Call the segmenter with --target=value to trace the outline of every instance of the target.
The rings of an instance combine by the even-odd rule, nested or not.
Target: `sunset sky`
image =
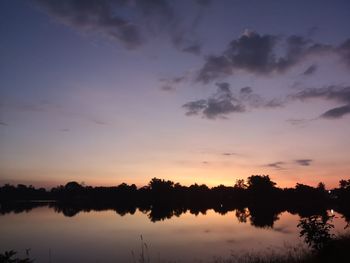
[[[220,184],[233,185],[237,179],[256,174],[268,174],[280,186],[294,186],[296,182],[314,185],[321,181],[328,187],[337,186],[339,179],[350,179],[350,1],[332,0],[298,1],[162,0],[32,0],[1,0],[0,8],[0,183],[23,183],[49,187],[69,181],[84,182],[89,185],[114,185],[123,182],[144,185],[153,177],[168,179],[187,185],[197,182],[212,186]]]

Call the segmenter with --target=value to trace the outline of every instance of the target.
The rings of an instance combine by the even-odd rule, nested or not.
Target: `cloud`
[[[245,31],[241,37],[235,40],[231,41],[228,48],[225,53],[234,68],[245,69],[249,71],[256,72],[269,72],[273,66],[275,62],[273,53],[273,49],[277,40],[276,36],[268,35],[260,35],[254,32],[250,31]]]
[[[303,75],[311,75],[316,72],[317,68],[318,67],[314,64],[310,66],[303,72]]]
[[[298,159],[300,160],[295,160],[295,161],[298,165],[305,166],[310,166],[313,161],[312,159]]]
[[[282,73],[299,63],[306,60],[310,55],[319,55],[332,50],[332,46],[316,43],[301,36],[294,35],[284,38],[274,35],[265,34],[261,35],[253,31],[246,30],[238,39],[235,39],[230,42],[227,49],[219,55],[212,55],[207,57],[205,62],[198,74],[197,81],[207,83],[216,79],[234,74],[237,70],[241,70],[256,74]],[[283,49],[282,55],[280,55],[279,49]]]
[[[305,89],[293,95],[289,95],[290,99],[297,99],[301,100],[316,99],[316,98],[335,101],[343,105],[333,108],[320,115],[321,118],[333,119],[337,119],[342,117],[350,113],[350,86],[330,86],[322,88],[311,88]]]
[[[216,83],[217,89],[216,93],[210,96],[206,99],[201,99],[189,102],[181,106],[187,110],[186,115],[188,116],[201,114],[204,117],[211,119],[216,119],[217,117],[224,118],[229,114],[234,113],[241,113],[245,112],[249,108],[273,108],[280,107],[284,106],[284,101],[280,99],[267,100],[263,98],[259,95],[254,93],[252,87],[245,87],[240,89],[238,94],[234,94],[231,89],[229,84],[225,82]]]
[[[251,87],[244,87],[240,89],[240,93],[243,94],[251,94],[253,91]]]
[[[278,170],[283,170],[286,168],[284,167],[287,163],[286,162],[278,161],[279,162],[270,163],[264,166],[274,168]],[[301,166],[310,166],[313,161],[312,159],[299,159],[294,161],[295,163]]]
[[[53,17],[59,22],[79,30],[98,33],[120,41],[128,48],[132,49],[142,44],[142,39],[139,27],[114,12],[116,8],[124,6],[127,1],[91,0],[83,1],[85,0],[67,0],[63,1],[49,0],[37,0],[40,6],[48,14]],[[146,11],[148,6],[144,6],[144,10]]]
[[[8,126],[8,124],[6,122],[0,121],[0,125],[4,126]]]
[[[285,101],[279,98],[275,98],[273,99],[267,100],[263,98],[259,95],[253,92],[253,89],[250,87],[244,87],[240,89],[239,94],[239,100],[247,104],[252,108],[275,108],[284,106],[285,102]]]
[[[194,54],[195,55],[200,55],[201,51],[201,45],[197,44],[194,44],[192,45],[182,49],[182,51]]]
[[[286,163],[279,161],[277,162],[271,163],[266,165],[267,167],[271,167],[279,170],[286,169],[282,166]]]
[[[222,155],[227,156],[234,156],[239,155],[237,153],[229,152],[224,152],[226,153],[222,153]]]
[[[189,6],[192,5],[198,10],[198,15],[186,20],[183,17],[183,13],[178,12],[173,6],[173,2],[165,0],[66,0],[62,1],[50,0],[36,0],[40,9],[58,22],[82,32],[88,32],[96,35],[100,35],[119,42],[128,49],[135,49],[141,46],[150,39],[153,39],[158,36],[164,36],[168,37],[174,46],[180,51],[196,54],[200,53],[201,47],[195,33],[197,25],[202,15],[202,7],[208,5],[210,1],[190,1],[185,4]]]
[[[209,119],[215,119],[219,117],[223,118],[227,114],[235,112],[243,112],[245,111],[244,107],[233,95],[228,83],[225,82],[221,83],[217,83],[217,89],[216,93],[211,96],[207,99],[203,99],[189,102],[181,106],[187,110],[186,115],[196,115],[201,114],[205,117]]]
[[[196,80],[200,82],[207,83],[213,80],[233,74],[233,69],[231,61],[225,56],[208,56],[207,58],[206,56],[206,61],[202,68],[200,70]]]
[[[305,89],[294,95],[294,98],[297,98],[302,100],[314,98],[322,98],[330,100],[335,100],[341,102],[350,102],[350,86],[345,87],[341,86],[337,86],[333,85],[334,86],[330,86],[322,88],[313,88]]]
[[[343,117],[345,115],[350,113],[350,105],[344,105],[346,106],[337,107],[327,111],[321,115],[322,118],[335,119]]]
[[[76,118],[98,125],[108,125],[109,123],[97,117],[89,115],[80,111],[70,111],[67,107],[63,107],[62,105],[49,101],[45,100],[41,100],[39,101],[30,103],[17,101],[13,102],[7,102],[3,104],[5,111],[28,112],[39,114],[48,114],[54,116],[60,116],[68,118]]]
[[[336,49],[336,51],[344,62],[350,67],[350,38],[349,38]]]
[[[91,119],[89,120],[95,124],[100,125],[108,125],[108,123],[102,120],[96,119]]]
[[[161,83],[161,90],[166,91],[172,91],[176,90],[176,86],[183,82],[187,81],[188,77],[188,75],[187,73],[183,75],[178,77],[168,78],[160,78],[159,80]]]
[[[303,126],[313,120],[311,119],[312,120],[308,119],[288,119],[287,122],[288,122],[292,125],[297,126]]]

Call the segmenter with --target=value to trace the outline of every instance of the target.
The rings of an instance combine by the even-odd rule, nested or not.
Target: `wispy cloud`
[[[222,155],[227,156],[236,156],[239,154],[232,152],[224,152],[226,153],[222,153]]]
[[[311,88],[305,89],[295,94],[289,96],[289,98],[293,100],[298,99],[303,101],[313,99],[319,99],[330,100],[335,101],[341,104],[340,106],[333,108],[325,112],[320,115],[321,118],[332,119],[337,119],[342,117],[350,113],[350,86],[330,86],[322,88]]]
[[[288,163],[292,163],[292,162],[300,166],[310,166],[313,161],[312,159],[298,159],[296,160],[288,162],[280,161],[279,161],[271,163],[265,165],[266,167],[270,167],[279,170],[283,170],[287,169],[285,167]]]
[[[36,0],[40,9],[58,22],[82,32],[89,33],[115,40],[121,43],[128,49],[135,49],[139,47],[156,36],[165,35],[177,49],[181,51],[195,54],[199,54],[201,50],[201,46],[194,31],[201,17],[201,11],[205,7],[209,5],[210,1],[189,1],[185,4],[197,8],[198,12],[196,16],[192,17],[192,22],[188,24],[184,24],[182,16],[174,6],[172,1],[162,0],[136,0],[132,1],[120,0],[66,0],[62,1],[50,0]]]
[[[298,165],[305,166],[310,166],[313,161],[312,159],[298,159],[300,160],[295,160],[295,161]]]
[[[108,125],[108,122],[102,119],[95,116],[92,116],[89,114],[74,110],[75,111],[71,111],[65,107],[64,107],[59,104],[44,100],[46,101],[30,102],[8,102],[3,104],[3,110],[5,111],[30,112],[39,114],[43,114],[58,115],[68,118],[76,118],[98,125]]]
[[[273,168],[280,170],[286,169],[283,167],[285,164],[285,162],[277,161],[279,162],[270,163],[265,166]]]
[[[314,64],[310,66],[303,72],[303,76],[304,75],[306,76],[311,75],[316,72],[317,68],[317,65]]]
[[[188,78],[188,74],[184,74],[184,75],[176,77],[170,78],[160,78],[159,81],[161,84],[161,90],[166,91],[175,91],[178,84],[179,85],[181,83],[186,82]]]

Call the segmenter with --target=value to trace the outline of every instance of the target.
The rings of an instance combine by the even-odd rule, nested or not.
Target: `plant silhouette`
[[[323,215],[323,216],[318,215],[314,215],[307,218],[301,219],[299,224],[297,226],[301,228],[300,235],[302,237],[304,237],[306,243],[316,251],[319,251],[329,244],[333,240],[334,235],[330,233],[331,229],[335,227],[331,222],[334,216]]]
[[[22,259],[15,257],[17,253],[16,251],[10,250],[11,251],[6,251],[2,254],[0,254],[0,263],[31,263],[34,261],[28,258],[24,258]]]

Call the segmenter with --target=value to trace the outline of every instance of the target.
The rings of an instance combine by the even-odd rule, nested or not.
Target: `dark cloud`
[[[253,91],[251,87],[244,87],[240,89],[240,93],[243,94],[251,94]]]
[[[314,64],[310,66],[303,72],[303,75],[311,75],[316,72],[317,68],[318,67]]]
[[[142,44],[143,40],[139,29],[136,25],[116,14],[115,9],[122,6],[124,6],[128,1],[118,0],[114,1],[108,0],[67,0],[63,1],[49,0],[36,0],[39,4],[47,13],[58,21],[64,24],[83,31],[92,31],[119,40],[128,48],[134,48]]]
[[[280,162],[276,162],[265,165],[268,167],[270,167],[281,170],[285,168],[282,166],[286,163],[282,162],[278,161]]]
[[[264,99],[262,105],[259,107],[272,108],[276,108],[283,107],[285,105],[285,101],[279,98],[276,98],[272,99],[268,101],[264,102]]]
[[[305,89],[294,95],[291,95],[295,98],[303,100],[307,99],[316,98],[322,98],[330,100],[333,100],[346,103],[350,103],[350,86],[346,87],[340,86],[327,86],[329,87],[319,88],[313,88]]]
[[[224,82],[225,83],[217,83],[217,89],[216,93],[211,96],[207,99],[205,99],[189,102],[182,106],[187,110],[186,115],[196,115],[201,114],[205,117],[209,119],[215,119],[219,117],[223,118],[225,115],[236,112],[243,112],[245,111],[244,107],[233,95],[230,89],[229,84]]]
[[[36,0],[41,10],[42,10],[59,22],[80,31],[93,33],[107,37],[120,42],[128,49],[134,49],[140,46],[149,39],[153,38],[160,35],[167,36],[175,47],[180,51],[187,52],[194,54],[199,54],[201,49],[195,33],[196,28],[202,15],[201,6],[209,5],[209,1],[190,1],[185,5],[194,5],[198,10],[198,14],[190,19],[184,19],[182,13],[176,11],[172,1],[162,0],[65,0],[61,1],[51,0]]]
[[[228,48],[225,53],[234,68],[243,69],[254,72],[269,72],[273,66],[275,62],[273,51],[277,38],[271,35],[260,35],[254,32],[246,31],[241,37],[235,40],[231,41]]]
[[[207,99],[202,99],[186,103],[182,106],[187,110],[186,115],[197,115],[201,114],[205,117],[209,119],[214,119],[218,117],[224,118],[227,115],[233,113],[240,113],[245,112],[247,108],[272,108],[284,106],[285,102],[279,99],[266,100],[259,95],[254,93],[252,87],[245,87],[240,89],[238,94],[234,94],[231,89],[229,84],[225,82],[220,83],[216,83],[217,89],[216,93],[211,96]]]
[[[201,45],[197,44],[195,44],[190,46],[189,46],[183,49],[182,50],[182,51],[194,54],[195,55],[200,55],[201,51]]]
[[[294,35],[284,39],[284,38],[268,34],[262,35],[252,31],[245,31],[239,38],[232,41],[224,52],[218,56],[211,56],[207,57],[205,63],[199,72],[197,80],[201,82],[206,83],[217,78],[231,75],[238,70],[242,70],[253,73],[258,74],[282,73],[307,58],[311,55],[315,54],[319,55],[332,50],[331,46],[316,43],[301,36]],[[282,47],[284,50],[283,55],[278,55]]]
[[[205,99],[201,100],[200,100],[189,102],[181,106],[187,110],[186,115],[189,116],[193,115],[197,115],[202,111],[208,107],[207,104],[207,100],[203,100]]]
[[[305,89],[301,91],[296,94],[290,96],[291,99],[296,99],[305,100],[317,98],[321,99],[332,100],[342,104],[341,106],[331,109],[320,115],[321,118],[336,119],[342,117],[345,115],[350,113],[350,86],[329,86],[324,88],[313,88]]]
[[[0,121],[0,125],[4,126],[8,126],[8,124],[6,122]]]
[[[227,76],[233,74],[233,69],[231,61],[225,56],[208,56],[204,65],[199,72],[199,73],[197,77],[197,81],[204,82],[202,83],[207,83],[212,80]]]
[[[227,156],[236,156],[237,154],[238,153],[228,152],[224,152],[226,153],[222,153],[222,155]]]
[[[345,115],[350,113],[350,105],[344,105],[346,106],[337,107],[327,111],[321,115],[321,117],[331,119],[335,119],[343,117]]]
[[[166,91],[172,91],[176,90],[176,86],[183,82],[187,81],[187,74],[185,74],[182,76],[170,78],[160,78],[159,80],[161,83],[161,90]]]
[[[305,166],[310,166],[311,162],[313,162],[313,160],[311,159],[300,159],[295,161],[298,165]]]
[[[250,107],[255,108],[272,108],[281,107],[285,104],[284,100],[278,98],[270,99],[272,100],[267,100],[263,98],[259,95],[253,92],[253,89],[250,87],[245,87],[240,89],[239,94],[239,100],[249,105]]]

